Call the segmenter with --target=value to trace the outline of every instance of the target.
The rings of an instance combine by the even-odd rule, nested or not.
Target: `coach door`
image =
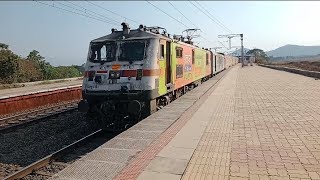
[[[166,84],[170,84],[171,82],[171,78],[172,80],[171,75],[171,42],[167,41],[166,42]]]
[[[214,65],[215,69],[215,72],[217,72],[217,57],[218,56],[214,55],[215,63],[215,67]]]
[[[210,70],[211,68],[211,74],[212,76],[214,72],[213,69],[214,65],[213,64],[213,54],[214,53],[210,52],[210,57],[211,65]]]

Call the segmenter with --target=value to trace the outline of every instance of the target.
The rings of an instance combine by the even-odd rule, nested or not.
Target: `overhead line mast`
[[[231,49],[231,38],[236,37],[240,37],[241,41],[241,53],[242,59],[241,57],[242,68],[244,65],[244,54],[243,39],[243,34],[229,34],[225,35],[218,35],[218,38],[229,38],[229,49]]]

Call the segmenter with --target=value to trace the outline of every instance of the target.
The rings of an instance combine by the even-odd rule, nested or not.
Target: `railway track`
[[[91,141],[95,138],[100,137],[103,133],[102,129],[100,129],[96,131],[67,146],[41,159],[8,176],[3,179],[6,180],[10,180],[21,179],[27,176],[39,176],[43,177],[40,179],[45,179],[51,177],[54,173],[55,175],[54,169],[52,172],[52,167],[54,166],[60,170],[67,166],[67,162],[60,162],[63,161],[64,156],[73,151],[77,148]],[[47,168],[43,168],[46,167],[47,165]]]
[[[90,126],[91,122],[86,122],[85,118],[78,112],[76,110],[68,115],[68,113],[62,116],[61,113],[74,110],[77,106],[67,106],[64,108],[60,108],[61,111],[54,113],[41,113],[40,111],[34,112],[41,117],[35,117],[41,119],[47,119],[43,117],[50,117],[58,114],[57,118],[56,122],[51,122],[51,126],[43,127],[45,135],[50,134],[52,136],[44,140],[35,140],[40,142],[39,147],[55,146],[51,152],[48,150],[44,151],[33,147],[32,143],[27,143],[29,147],[36,149],[29,153],[26,161],[21,154],[22,150],[17,150],[19,153],[12,153],[5,147],[2,148],[3,154],[8,157],[1,156],[1,146],[0,149],[0,161],[4,159],[5,163],[10,162],[15,162],[12,164],[22,164],[23,168],[19,167],[15,172],[8,173],[3,179],[21,179],[25,180],[32,179],[48,179],[85,154],[93,150],[104,143],[109,140],[117,134],[122,132],[103,131],[100,129],[90,133],[83,133],[88,132],[94,128],[90,127],[83,128],[86,126]],[[67,133],[65,130],[61,131],[63,126],[59,122],[69,122],[65,120],[74,121],[65,127],[70,127]],[[53,132],[48,132],[47,128],[52,126],[53,125],[60,126],[58,131],[50,129]],[[36,154],[40,152],[39,158],[30,158],[31,154]],[[37,127],[42,127],[41,123],[39,123],[35,123]],[[106,136],[100,136],[106,132],[110,134]],[[0,137],[0,142],[8,142],[8,140],[4,141]],[[69,140],[60,139],[68,136]],[[75,141],[76,139],[74,135],[81,139]],[[83,134],[89,134],[88,136],[83,137]],[[18,147],[29,148],[21,145],[20,145]],[[23,117],[17,115],[16,119]],[[21,142],[25,140],[17,138]],[[47,139],[50,139],[50,143],[54,144],[49,144]],[[28,139],[35,139],[32,136]],[[18,157],[13,158],[11,156],[13,155]],[[65,146],[67,141],[69,145]],[[71,116],[74,120],[70,120]],[[82,125],[78,124],[82,121]],[[20,130],[24,130],[24,128],[20,128]],[[37,121],[29,121],[32,122],[39,122]],[[64,133],[59,134],[59,131]],[[48,121],[43,121],[42,123],[44,123]],[[82,126],[80,129],[78,125]],[[69,141],[73,138],[73,141]],[[6,146],[10,148],[10,145]],[[1,137],[1,130],[0,135]]]
[[[41,121],[51,116],[55,116],[60,114],[63,113],[69,112],[76,109],[77,107],[77,101],[71,101],[69,102],[61,103],[50,106],[39,108],[35,110],[28,111],[16,114],[4,116],[0,118],[0,134],[5,132],[12,131],[17,128],[21,127],[25,125]]]
[[[0,130],[0,179],[1,179],[40,159],[45,158],[47,155],[57,151],[67,145],[72,143],[86,135],[90,134],[100,128],[97,125],[93,124],[91,119],[89,119],[81,113],[76,110],[76,107],[71,104],[66,104],[62,107],[57,107],[53,113],[51,108],[46,114],[42,111],[37,111],[27,123],[24,122],[11,125]],[[59,169],[58,165],[59,163],[53,164],[51,166]],[[9,118],[21,118],[23,115],[19,115]],[[73,145],[67,149],[75,146]]]

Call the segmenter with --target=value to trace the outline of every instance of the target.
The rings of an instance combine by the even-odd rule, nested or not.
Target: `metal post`
[[[241,40],[241,52],[242,56],[241,54],[242,58],[241,63],[242,63],[242,67],[244,67],[244,53],[243,40],[243,34],[240,34]]]

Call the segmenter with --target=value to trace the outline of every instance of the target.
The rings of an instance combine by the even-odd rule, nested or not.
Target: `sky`
[[[320,12],[320,1],[213,1],[197,1],[200,5],[210,13],[209,18],[191,3],[186,1],[171,1],[172,7],[168,1],[149,1],[168,14],[167,15],[154,7],[146,1],[92,1],[97,7],[85,1],[70,1],[71,3],[60,1],[40,1],[51,5],[87,15],[92,11],[102,16],[103,21],[96,20],[39,3],[35,1],[0,1],[0,43],[8,44],[10,49],[20,56],[25,57],[33,50],[37,50],[53,65],[68,65],[75,64],[79,65],[85,63],[88,50],[89,42],[94,39],[111,33],[111,28],[121,29],[121,22],[127,22],[132,29],[137,29],[140,23],[149,26],[158,26],[166,28],[169,34],[180,34],[187,27],[195,29],[194,25],[201,30],[201,38],[193,39],[202,47],[210,48],[223,46],[218,41],[228,48],[228,39],[218,38],[219,35],[244,33],[244,48],[258,48],[268,51],[287,44],[308,45],[320,45],[320,26],[319,22]],[[236,48],[240,46],[240,37],[231,38],[232,45]],[[218,25],[220,21],[224,25]],[[107,18],[111,19],[106,23]],[[177,8],[183,15],[176,10]],[[199,5],[193,2],[197,7]]]

